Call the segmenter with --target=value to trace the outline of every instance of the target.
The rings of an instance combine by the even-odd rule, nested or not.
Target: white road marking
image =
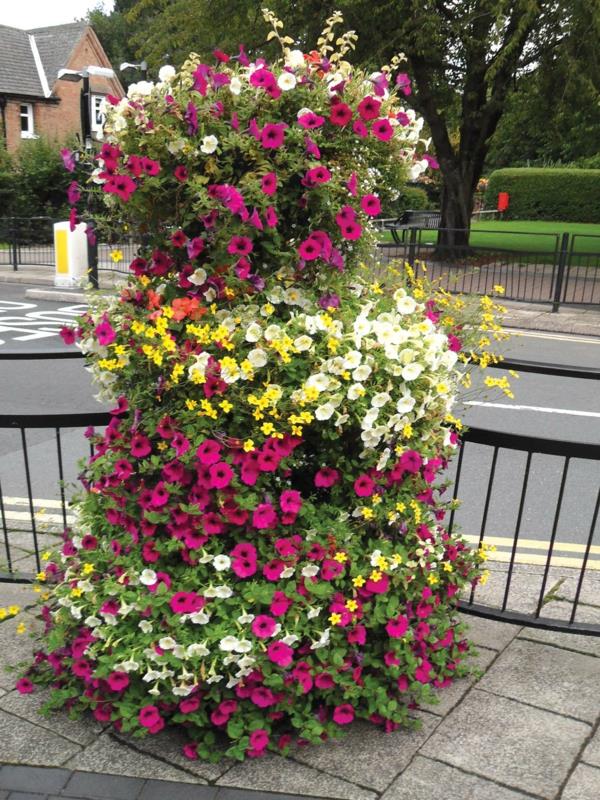
[[[36,523],[50,523],[63,524],[64,521],[62,515],[56,514],[45,514],[39,512],[35,512]],[[5,509],[4,516],[7,520],[20,521],[27,521],[31,520],[30,512],[24,511],[14,511],[9,509]],[[68,524],[73,523],[75,518],[67,514],[66,519]]]
[[[567,409],[561,409],[545,407],[513,404],[497,403],[482,401],[466,401],[462,404],[469,406],[473,406],[504,409],[509,410],[533,411],[538,412],[587,417],[600,418],[600,412],[595,412]]]
[[[510,332],[512,337],[518,337],[537,338],[582,343],[600,345],[600,338],[597,338],[592,335],[587,336],[583,336],[575,334],[569,334],[553,333],[541,331],[533,331],[525,329],[511,328],[507,328]]]

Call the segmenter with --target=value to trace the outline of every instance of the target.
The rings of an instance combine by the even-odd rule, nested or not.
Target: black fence
[[[600,547],[597,528],[600,503],[600,444],[563,441],[471,428],[464,436],[454,468],[447,474],[453,497],[463,498],[464,504],[448,516],[449,529],[458,526],[472,547],[482,549],[490,545],[498,548],[489,557],[490,579],[460,599],[460,609],[467,613],[533,627],[600,636],[600,612],[597,601],[600,591]],[[0,415],[0,520],[4,553],[0,555],[0,581],[27,582],[43,567],[41,553],[60,542],[60,534],[72,521],[73,510],[69,507],[70,485],[76,486],[78,459],[94,453],[85,434],[90,425],[100,429],[110,421],[107,412],[78,414]],[[564,378],[600,380],[600,371],[506,360],[500,367]],[[0,354],[0,359],[77,358],[79,353]]]
[[[55,262],[53,225],[57,220],[47,216],[36,217],[0,217],[0,266],[11,266],[13,270],[17,271],[19,266],[53,266]]]
[[[397,241],[380,245],[386,260],[399,259],[416,266],[417,273],[422,275],[425,268],[428,277],[449,291],[490,295],[498,284],[505,289],[504,298],[508,300],[550,304],[555,312],[561,304],[576,305],[600,305],[600,236],[563,233],[544,233],[516,231],[440,229],[436,231],[414,228],[395,231]],[[455,245],[447,243],[459,240],[465,236],[468,244]]]

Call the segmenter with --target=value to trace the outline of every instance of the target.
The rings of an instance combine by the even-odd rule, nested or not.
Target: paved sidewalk
[[[275,754],[240,764],[229,760],[214,764],[186,760],[181,754],[182,738],[172,732],[142,739],[122,739],[90,718],[72,722],[63,713],[43,718],[37,710],[44,696],[39,692],[22,697],[12,689],[15,677],[0,670],[0,761],[7,765],[61,768],[59,772],[44,773],[4,767],[0,772],[0,796],[16,800],[47,797],[110,798],[116,800],[168,798],[207,800],[252,800],[250,789],[273,798],[334,798],[346,800],[599,800],[600,788],[600,638],[541,631],[470,617],[471,637],[477,646],[481,678],[461,681],[440,693],[440,703],[415,712],[423,726],[416,732],[398,731],[387,735],[364,723],[353,723],[344,741],[296,748],[287,760]],[[14,631],[20,619],[33,628],[35,620],[26,613],[0,623],[0,661],[4,667],[29,658],[33,642]],[[30,586],[0,585],[0,605],[16,603],[24,607],[34,598]],[[600,622],[600,578],[594,581],[584,599],[588,621]],[[157,785],[157,780],[177,782],[177,788]],[[119,778],[106,779],[93,776],[103,772]],[[523,590],[529,597],[529,586],[524,579]],[[565,607],[565,597],[555,601]]]

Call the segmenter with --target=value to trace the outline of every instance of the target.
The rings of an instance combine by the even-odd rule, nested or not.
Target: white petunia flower
[[[205,270],[201,267],[199,267],[190,275],[188,277],[189,282],[197,286],[200,286],[206,283],[207,278],[207,274]]]
[[[405,414],[411,412],[415,405],[415,400],[412,396],[404,394],[398,401],[396,405],[397,411],[401,414]]]
[[[249,624],[254,620],[255,616],[256,615],[245,613],[244,613],[237,618],[237,622],[238,622],[243,625],[245,624]]]
[[[138,624],[138,626],[143,633],[151,633],[153,630],[153,624],[148,620],[141,620]]]
[[[205,154],[211,154],[215,152],[219,142],[216,136],[212,135],[204,136],[200,147],[200,151]]]
[[[170,83],[177,73],[174,67],[170,65],[165,65],[160,68],[158,75],[159,81],[163,83]]]
[[[188,658],[197,657],[204,657],[208,656],[210,652],[207,647],[203,644],[199,643],[193,643],[187,647],[186,654]]]
[[[371,401],[372,406],[376,408],[381,408],[389,402],[391,401],[391,396],[386,392],[381,392],[374,395]]]
[[[153,570],[149,569],[144,569],[141,573],[139,577],[140,583],[148,586],[156,584],[158,579],[157,573]]]
[[[316,408],[315,413],[316,419],[321,420],[328,420],[333,414],[336,408],[329,402]]]
[[[347,369],[356,369],[360,364],[362,360],[362,354],[357,350],[350,350],[343,356],[344,362],[344,367]]]
[[[231,564],[231,559],[227,556],[222,554],[214,557],[213,563],[213,567],[218,571],[223,571],[229,569]]]
[[[301,573],[303,577],[312,577],[316,576],[319,572],[319,567],[316,565],[308,565],[302,568]]]
[[[231,588],[225,585],[221,585],[214,588],[214,596],[222,599],[226,599],[232,596],[233,592]]]
[[[207,624],[210,619],[210,615],[204,610],[200,610],[189,615],[190,621],[195,624]]]
[[[240,80],[237,76],[233,76],[229,84],[229,88],[230,92],[236,96],[240,94],[242,88],[242,84]]]
[[[224,651],[229,652],[236,650],[239,644],[239,640],[235,636],[229,635],[223,638],[219,643],[219,648]]]
[[[194,687],[192,686],[181,684],[183,685],[173,687],[172,692],[174,695],[183,697],[187,696],[192,692]]]
[[[268,359],[267,355],[265,351],[259,348],[255,348],[249,352],[247,358],[253,368],[259,368],[265,366],[267,363]]]
[[[309,350],[313,346],[313,341],[311,337],[305,334],[300,336],[295,339],[293,344],[297,351],[302,352]]]
[[[297,49],[292,50],[288,50],[285,56],[285,65],[293,69],[297,69],[303,67],[305,62],[304,60],[304,56],[301,50]],[[308,111],[308,109],[302,109],[304,112]]]
[[[424,367],[420,364],[414,362],[408,364],[403,368],[401,373],[402,377],[405,381],[410,381],[414,380],[420,376],[423,371]]]
[[[363,364],[355,369],[352,374],[354,381],[361,382],[367,380],[371,374],[372,370],[370,366]]]
[[[283,72],[279,77],[277,81],[278,87],[283,91],[288,91],[294,89],[297,83],[296,78],[294,74],[289,72]]]
[[[163,650],[170,650],[174,649],[177,643],[172,637],[162,637],[158,643],[159,647]]]
[[[396,305],[397,309],[400,314],[409,314],[414,312],[416,308],[416,302],[413,297],[408,296],[400,298],[396,301]]]
[[[355,400],[361,397],[365,394],[365,390],[364,386],[360,383],[353,383],[349,388],[347,394],[349,400]]]
[[[253,343],[258,341],[262,336],[262,330],[261,326],[254,322],[246,328],[245,340]]]

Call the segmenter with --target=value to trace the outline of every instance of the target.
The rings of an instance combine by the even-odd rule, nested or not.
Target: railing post
[[[98,266],[98,245],[93,222],[89,221],[86,233],[87,241],[88,270],[90,282],[94,289],[99,289]]]
[[[18,232],[17,221],[15,217],[10,218],[9,232],[11,255],[11,262],[13,267],[13,271],[18,271]]]
[[[558,267],[554,292],[552,311],[554,313],[558,312],[560,304],[565,272],[568,263],[569,233],[562,233],[560,245]]]
[[[417,237],[419,230],[415,227],[411,227],[410,230],[409,242],[408,257],[408,262],[413,268],[416,255],[417,243]]]

